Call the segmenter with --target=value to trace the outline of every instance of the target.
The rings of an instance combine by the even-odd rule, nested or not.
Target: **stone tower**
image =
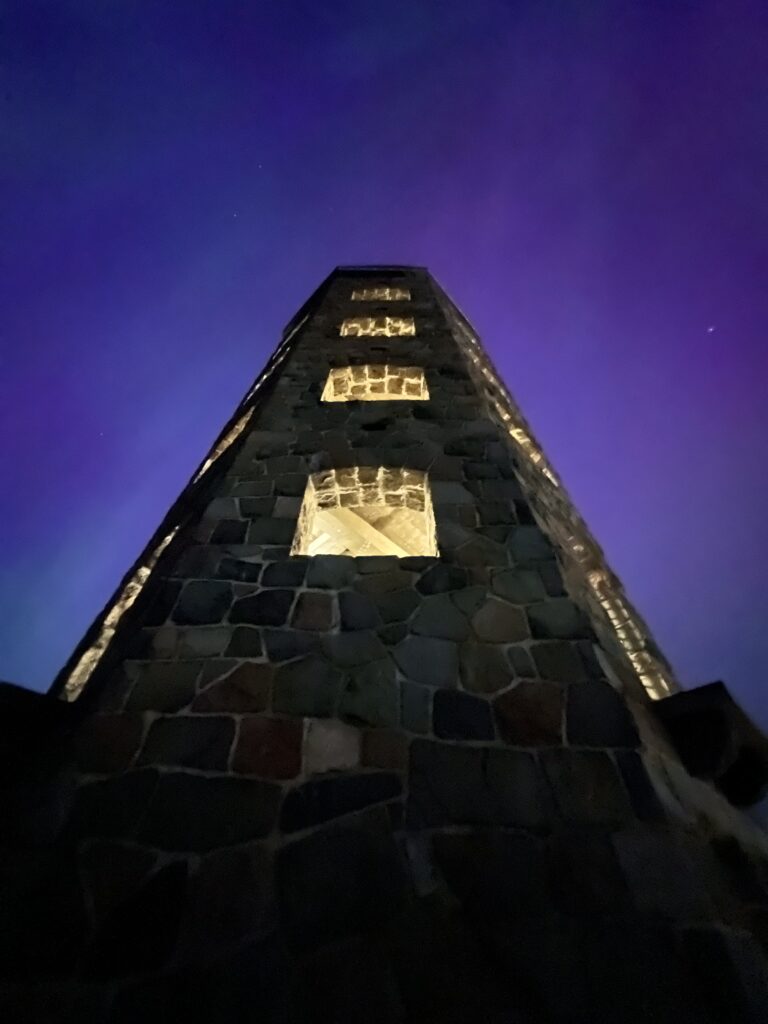
[[[338,267],[291,320],[277,349],[193,478],[45,698],[1,687],[4,821],[1,998],[7,1022],[297,1022],[575,1024],[599,1021],[710,1024],[767,1020],[765,951],[768,946],[768,841],[740,809],[763,793],[766,743],[718,683],[684,692],[610,569],[466,320],[424,268]]]

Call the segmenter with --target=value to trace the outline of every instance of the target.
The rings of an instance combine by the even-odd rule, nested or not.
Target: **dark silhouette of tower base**
[[[296,315],[269,364],[47,695],[0,686],[0,753],[3,759],[0,1002],[7,1024],[251,1023],[468,1024],[715,1024],[768,1021],[768,837],[740,810],[764,793],[766,742],[719,684],[683,692],[464,318],[423,268],[337,268]]]

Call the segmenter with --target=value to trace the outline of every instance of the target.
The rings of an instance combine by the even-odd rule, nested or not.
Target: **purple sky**
[[[763,0],[515,3],[511,0],[257,3],[216,0],[177,3],[5,0],[0,18],[0,437],[0,677],[44,689],[186,481],[275,344],[281,327],[335,264],[397,261],[427,265],[474,323],[583,514],[686,685],[723,678],[757,721],[768,729],[768,583],[765,535],[768,522],[768,8]]]

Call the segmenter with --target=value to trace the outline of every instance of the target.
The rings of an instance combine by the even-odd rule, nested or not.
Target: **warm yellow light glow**
[[[388,337],[399,336],[415,336],[416,331],[413,317],[357,317],[344,319],[340,329],[341,336],[369,337],[384,336]]]
[[[429,400],[429,394],[423,370],[414,366],[370,365],[341,367],[330,370],[321,400],[325,402],[344,402],[358,400],[366,401],[387,400]]]
[[[601,570],[593,570],[587,573],[587,581],[609,620],[619,642],[626,653],[642,684],[652,699],[660,699],[674,692],[675,688],[663,668],[647,649],[644,634],[635,620],[632,611],[613,587],[608,574]]]
[[[82,655],[68,677],[64,687],[64,699],[71,702],[77,699],[102,657],[114,635],[121,618],[136,601],[162,553],[179,530],[176,526],[157,546],[140,567],[136,570],[107,614],[95,641]]]
[[[254,408],[252,406],[248,411],[244,413],[220,442],[215,447],[192,479],[192,484],[197,483],[208,470],[231,445],[243,431],[248,424],[254,412]]]
[[[327,554],[359,556],[392,555],[403,557],[414,555],[438,555],[434,517],[427,475],[417,470],[364,467],[354,467],[347,469],[329,470],[313,474],[308,480],[291,552],[294,556]]]
[[[535,441],[519,409],[471,332],[456,318],[454,323],[466,346],[465,350],[472,363],[488,384],[486,391],[489,403],[518,449],[525,458],[519,465],[521,478],[537,495],[537,515],[545,525],[547,531],[569,557],[570,564],[579,571],[575,574],[576,585],[592,602],[596,599],[639,681],[652,699],[660,699],[676,691],[678,686],[671,673],[648,649],[650,637],[647,629],[623,593],[621,586],[607,569],[603,555],[585,523],[572,504],[539,445]]]
[[[411,301],[411,294],[408,289],[393,287],[371,287],[353,290],[350,298],[354,301]]]

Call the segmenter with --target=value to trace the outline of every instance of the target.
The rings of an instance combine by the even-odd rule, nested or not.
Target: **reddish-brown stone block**
[[[308,591],[300,594],[292,617],[291,624],[296,629],[319,631],[330,629],[333,623],[333,599],[331,595],[325,593]]]
[[[364,731],[362,746],[362,763],[368,767],[374,767],[396,771],[403,771],[407,768],[408,752],[408,739],[403,733],[387,729],[376,729]]]
[[[532,681],[523,681],[497,698],[493,703],[500,735],[507,743],[523,746],[558,745],[562,743],[563,695],[561,687],[555,683]]]
[[[275,719],[264,717],[255,717],[242,719],[234,756],[233,769],[239,773],[256,775],[272,779],[291,779],[298,775],[301,769],[301,753],[303,729],[303,719]]]

